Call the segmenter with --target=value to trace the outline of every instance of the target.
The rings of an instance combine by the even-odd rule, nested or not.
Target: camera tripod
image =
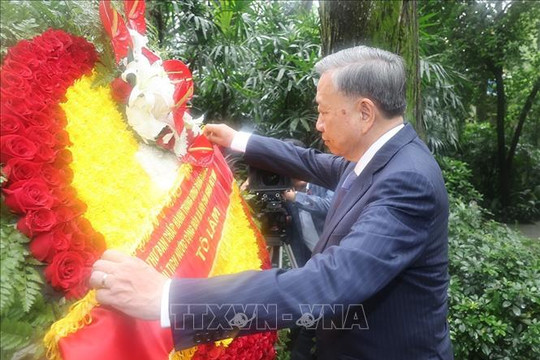
[[[290,244],[281,237],[275,236],[269,236],[265,237],[268,248],[271,261],[272,267],[283,268],[284,252],[288,258],[291,268],[298,268],[298,264],[295,257]]]

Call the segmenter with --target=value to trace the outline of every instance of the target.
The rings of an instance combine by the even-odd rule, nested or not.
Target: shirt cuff
[[[171,281],[173,280],[169,279],[168,279],[164,285],[162,290],[161,305],[161,311],[160,324],[162,328],[167,328],[171,327],[169,309],[169,296]]]
[[[295,198],[295,202],[302,204],[305,204],[308,200],[308,196],[306,193],[300,192],[294,192],[296,193]]]
[[[231,143],[230,147],[232,150],[244,153],[246,150],[248,141],[251,136],[251,133],[249,133],[238,131],[235,135]]]

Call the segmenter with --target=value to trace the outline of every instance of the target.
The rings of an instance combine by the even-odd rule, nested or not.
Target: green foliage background
[[[438,161],[442,167],[450,199],[451,208],[449,222],[449,249],[451,282],[449,292],[449,323],[456,359],[535,359],[540,355],[540,242],[525,238],[507,226],[485,218],[485,211],[477,204],[481,197],[471,184],[472,172],[465,163],[449,158],[442,158]]]

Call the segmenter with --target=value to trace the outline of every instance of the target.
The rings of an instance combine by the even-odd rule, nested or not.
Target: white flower
[[[134,129],[145,141],[150,140],[155,140],[164,127],[171,123],[171,110],[174,105],[173,95],[174,93],[174,86],[170,81],[162,66],[161,61],[157,61],[151,64],[146,57],[140,54],[135,54],[135,59],[127,65],[122,77],[126,81],[129,75],[135,76],[135,84],[131,92],[126,110],[126,114],[128,118],[128,122]]]
[[[167,126],[172,130],[172,134],[168,134],[161,140],[166,144],[173,140],[173,136],[175,142],[173,150],[177,156],[182,157],[187,153],[188,145],[187,141],[188,135],[187,130],[191,131],[196,136],[202,133],[201,127],[204,117],[193,119],[186,110],[183,117],[184,127],[179,134],[175,129],[173,110],[175,105],[173,96],[175,89],[175,85],[169,78],[163,67],[161,59],[152,63],[142,54],[142,49],[147,46],[148,38],[130,29],[133,46],[133,60],[127,66],[121,77],[126,81],[130,77],[134,77],[135,83],[130,95],[126,109],[126,113],[129,125],[140,135],[145,142],[155,141]]]
[[[142,56],[142,48],[146,46],[148,42],[148,38],[134,30],[130,29],[128,29],[130,35],[132,40],[134,57],[141,56]]]
[[[183,118],[186,129],[190,129],[194,132],[195,136],[196,136],[202,133],[202,131],[201,127],[204,120],[204,115],[200,116],[200,117],[195,119],[191,117],[191,115],[186,112]]]
[[[180,157],[184,156],[187,152],[188,147],[187,140],[187,132],[184,128],[183,130],[179,135],[176,131],[175,134],[175,144],[173,150],[176,155]]]

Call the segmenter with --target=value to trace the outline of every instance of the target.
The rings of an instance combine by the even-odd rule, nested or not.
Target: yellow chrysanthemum
[[[74,173],[72,185],[77,191],[79,199],[86,203],[88,208],[84,216],[90,221],[94,229],[104,235],[108,248],[130,250],[135,242],[153,229],[153,222],[167,198],[167,192],[155,185],[137,160],[136,155],[139,145],[123,118],[111,96],[110,89],[104,87],[92,88],[93,77],[84,76],[71,87],[66,94],[67,102],[61,105],[68,119],[66,128],[73,144],[69,149],[73,156],[73,161],[70,165]]]
[[[243,208],[238,187],[234,185],[230,197],[230,203],[226,219],[223,230],[223,234],[219,244],[215,261],[209,276],[213,276],[236,273],[247,270],[259,270],[261,267],[261,260],[259,259],[258,246],[255,240],[256,236],[250,225]],[[234,259],[241,259],[241,261],[231,261]]]

